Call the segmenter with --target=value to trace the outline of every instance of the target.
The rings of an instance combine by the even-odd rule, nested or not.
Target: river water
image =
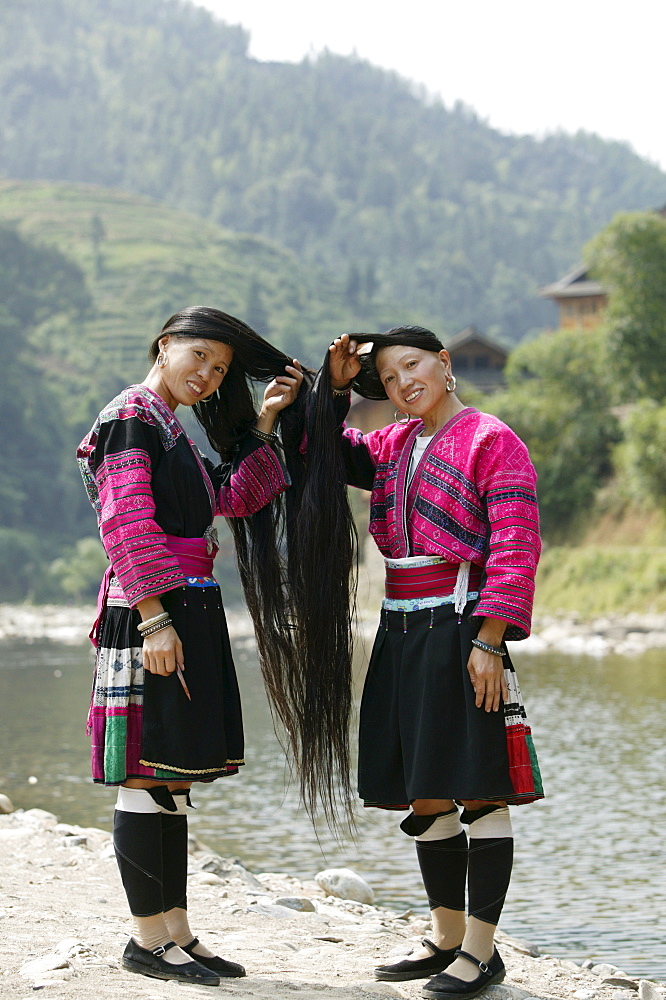
[[[666,748],[664,716],[666,693],[666,653],[653,650],[635,659],[522,654],[514,644],[515,659],[534,732],[547,795],[544,801],[512,810],[516,844],[514,875],[501,925],[505,931],[535,943],[545,952],[579,961],[588,957],[617,965],[632,975],[666,980],[666,868],[663,849],[666,832]],[[234,646],[244,705],[247,765],[238,776],[196,789],[197,812],[191,822],[193,832],[221,855],[238,856],[251,871],[286,871],[306,879],[328,866],[349,866],[360,872],[373,886],[378,901],[396,908],[426,912],[412,843],[396,828],[402,815],[361,810],[357,840],[337,844],[324,827],[316,837],[288,781],[283,755],[275,738],[251,639],[238,639]],[[0,644],[0,790],[8,794],[16,807],[40,807],[56,813],[62,821],[110,829],[115,791],[93,785],[88,778],[88,742],[84,732],[92,665],[90,647],[7,641]]]

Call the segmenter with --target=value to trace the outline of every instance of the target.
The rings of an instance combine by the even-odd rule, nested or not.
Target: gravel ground
[[[0,875],[3,892],[0,902],[0,995],[3,1000],[26,1000],[38,991],[55,1000],[102,998],[106,1000],[171,1000],[178,996],[211,995],[211,989],[158,981],[126,972],[119,963],[130,925],[108,832],[59,823],[55,816],[38,808],[0,815]],[[237,859],[223,859],[191,840],[189,888],[191,924],[197,934],[220,953],[247,966],[247,979],[223,981],[216,991],[238,997],[283,1000],[297,995],[305,1000],[360,1000],[367,996],[418,998],[423,982],[392,984],[373,981],[372,968],[389,957],[403,955],[429,930],[425,919],[325,894],[315,881],[303,882],[284,874],[250,874]],[[536,948],[499,933],[498,944],[508,969],[505,983],[488,989],[488,1000],[524,1000],[528,998],[574,998],[578,1000],[666,1000],[666,987],[647,981],[633,981],[608,964],[588,969],[547,955],[539,956]]]

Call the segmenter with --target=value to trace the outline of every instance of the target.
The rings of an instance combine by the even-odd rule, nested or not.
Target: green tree
[[[659,406],[654,400],[644,399],[639,402],[628,416],[624,430],[624,442],[620,452],[619,461],[622,472],[627,474],[635,498],[643,507],[647,498],[648,503],[666,510],[666,406]]]
[[[253,275],[248,289],[244,318],[248,325],[263,337],[269,337],[269,317],[268,312],[264,305],[260,283],[256,275]]]
[[[48,344],[36,344],[32,338],[36,325],[59,313],[69,317],[70,324],[90,302],[82,272],[55,249],[42,247],[25,240],[10,228],[0,228],[0,426],[4,429],[0,439],[0,466],[2,473],[0,492],[0,522],[4,527],[22,532],[36,531],[47,532],[52,537],[71,529],[70,514],[61,487],[61,473],[66,463],[71,462],[70,443],[65,440],[62,402],[53,384],[54,361]]]
[[[354,260],[349,262],[345,287],[345,300],[349,305],[354,307],[358,305],[362,286],[361,279],[361,275],[358,266]]]
[[[99,587],[99,582],[108,565],[108,559],[98,537],[86,537],[79,540],[51,563],[48,569],[48,575],[53,582],[55,592],[77,600],[89,599],[95,596]]]
[[[379,287],[379,282],[377,278],[375,264],[371,261],[367,261],[363,277],[363,292],[366,302],[370,302],[374,299]]]
[[[617,216],[586,248],[587,260],[610,295],[607,318],[614,369],[625,384],[625,397],[648,396],[658,401],[666,400],[666,221],[663,215],[656,213],[626,213]]]
[[[104,259],[101,248],[102,244],[106,237],[106,230],[99,214],[95,213],[91,216],[90,225],[90,233],[93,255],[95,277],[99,280],[103,276],[104,270]]]
[[[521,345],[511,354],[506,371],[507,389],[486,400],[485,407],[507,422],[526,443],[539,476],[538,485],[539,504],[545,533],[552,538],[562,537],[576,517],[590,507],[598,489],[612,473],[612,449],[621,437],[618,422],[612,411],[614,400],[614,377],[603,330],[591,331],[582,335],[577,331],[563,330],[554,333],[545,333],[535,340]]]

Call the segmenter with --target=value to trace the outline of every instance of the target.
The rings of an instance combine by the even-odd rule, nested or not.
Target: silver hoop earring
[[[165,352],[160,351],[157,357],[156,362],[158,367],[162,368],[166,366],[167,362],[167,357]]]
[[[457,383],[456,377],[452,374],[447,377],[446,382],[446,392],[455,392]]]
[[[394,414],[394,418],[397,423],[401,424],[405,424],[409,422],[411,418],[409,414],[403,413],[402,411],[396,410]],[[400,419],[400,417],[404,417],[406,419]]]
[[[219,396],[216,389],[209,397],[203,398],[197,401],[202,404],[207,404],[213,401],[213,400]]]

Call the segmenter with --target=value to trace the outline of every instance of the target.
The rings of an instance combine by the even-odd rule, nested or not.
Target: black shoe
[[[170,980],[199,985],[216,986],[220,985],[220,977],[216,974],[196,961],[189,962],[178,965],[166,961],[163,956],[168,949],[175,946],[174,942],[169,942],[151,951],[142,947],[130,938],[122,956],[122,964],[126,969],[147,976],[164,980]]]
[[[215,973],[220,977],[229,978],[240,978],[246,976],[246,970],[242,965],[229,961],[217,956],[211,957],[206,957],[196,954],[193,950],[200,940],[196,937],[187,945],[180,948],[192,957],[195,961]]]
[[[453,948],[444,950],[439,948],[428,939],[424,938],[422,943],[432,954],[426,958],[416,960],[404,959],[394,964],[381,966],[374,970],[375,979],[385,981],[403,981],[429,977],[445,969],[454,961],[457,949]]]
[[[473,956],[468,953],[458,949],[455,954],[464,958],[478,966],[481,974],[473,980],[468,982],[444,972],[432,979],[423,987],[422,996],[434,1000],[467,1000],[478,995],[487,987],[493,984],[501,982],[505,977],[506,972],[504,964],[496,948],[488,963],[481,962]]]

